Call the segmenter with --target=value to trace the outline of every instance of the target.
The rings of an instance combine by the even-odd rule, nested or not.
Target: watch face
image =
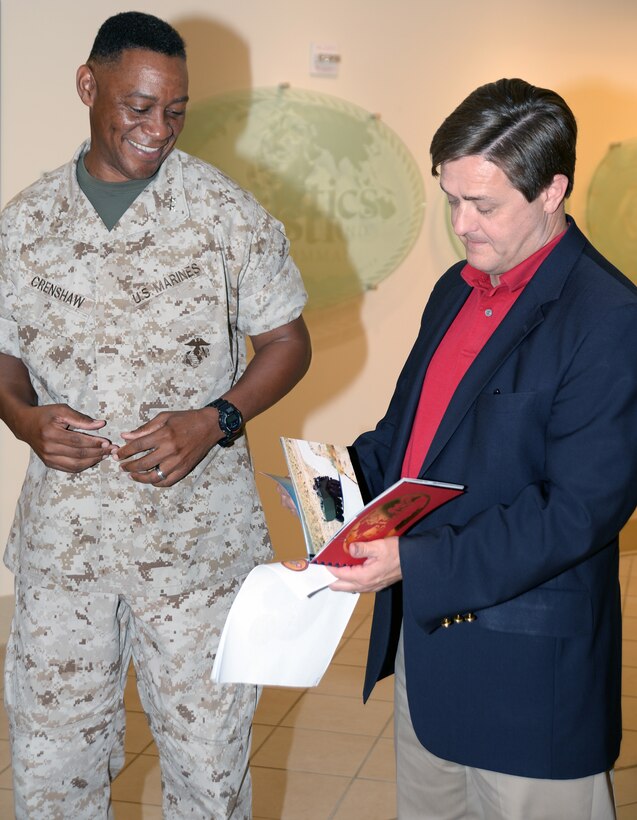
[[[219,425],[226,435],[231,437],[241,429],[243,425],[243,418],[239,410],[227,400],[219,399],[211,404],[218,410],[219,418]]]
[[[242,418],[239,412],[234,408],[223,413],[220,418],[224,427],[228,429],[229,432],[235,432],[241,428],[242,424]]]
[[[218,413],[218,422],[220,429],[224,432],[225,436],[216,443],[222,447],[230,447],[240,432],[243,426],[243,417],[240,411],[231,403],[224,399],[218,399],[207,405],[217,409]]]

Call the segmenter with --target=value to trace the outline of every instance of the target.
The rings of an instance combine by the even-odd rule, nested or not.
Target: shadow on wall
[[[274,407],[250,423],[249,432],[252,457],[257,470],[282,473],[287,471],[279,440],[280,435],[302,437],[306,420],[317,408],[326,404],[348,386],[362,368],[367,355],[367,344],[359,317],[363,295],[357,295],[338,305],[309,311],[306,315],[315,354],[312,367],[299,386]],[[250,191],[256,166],[240,153],[241,129],[225,128],[229,138],[220,141],[223,149],[218,156],[211,156],[204,150],[199,154],[197,148],[198,140],[205,139],[205,128],[211,128],[205,117],[207,99],[227,92],[249,90],[252,86],[249,47],[234,30],[206,18],[188,17],[172,21],[186,41],[190,81],[190,112],[179,146],[211,162]],[[336,223],[326,224],[325,213],[308,213],[310,207],[303,189],[304,173],[311,173],[312,165],[300,151],[305,145],[295,139],[300,123],[296,123],[297,132],[289,132],[283,127],[278,133],[283,139],[264,143],[264,162],[259,171],[263,184],[263,172],[267,174],[266,185],[260,185],[266,196],[254,191],[264,206],[286,225],[294,253],[294,235],[299,229],[297,220],[299,209],[304,208],[305,224],[321,222],[324,232],[329,234],[332,248],[336,244],[340,258],[347,260],[347,240]],[[277,558],[298,557],[302,542],[298,521],[287,511],[282,509],[272,481],[257,475]],[[356,273],[350,262],[343,275],[355,277]],[[269,156],[276,150],[278,162],[268,162]]]
[[[587,233],[586,216],[587,193],[594,173],[612,143],[637,138],[637,96],[634,87],[624,87],[609,83],[607,79],[592,77],[581,79],[577,82],[557,89],[573,110],[578,124],[578,141],[575,183],[570,210],[581,228]]]
[[[185,128],[179,143],[180,147],[211,162],[257,196],[263,205],[285,225],[292,244],[292,255],[305,226],[321,226],[320,236],[329,237],[330,252],[339,262],[339,289],[354,295],[337,305],[307,310],[306,315],[315,353],[314,363],[306,377],[288,397],[250,424],[250,440],[253,457],[258,469],[272,471],[285,470],[278,437],[282,435],[300,437],[309,414],[328,403],[352,382],[363,366],[367,353],[367,346],[360,320],[362,297],[357,275],[348,255],[347,240],[339,225],[324,212],[319,212],[306,195],[306,183],[313,170],[311,133],[313,123],[282,119],[271,132],[259,134],[258,144],[254,146],[250,135],[249,156],[246,150],[246,131],[250,120],[249,93],[244,94],[248,104],[246,111],[238,111],[233,97],[226,110],[206,103],[212,98],[233,91],[249,91],[252,87],[249,46],[235,31],[217,22],[201,17],[187,17],[173,21],[187,43],[191,102]],[[326,262],[326,280],[333,273]],[[302,271],[301,257],[297,256]]]
[[[172,23],[185,40],[188,60],[190,104],[195,103],[214,95],[238,89],[251,88],[252,81],[249,48],[245,40],[230,28],[206,18],[188,17],[175,19]]]

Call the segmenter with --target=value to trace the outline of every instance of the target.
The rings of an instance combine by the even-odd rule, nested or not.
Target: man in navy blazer
[[[377,680],[394,672],[398,812],[401,820],[468,818],[512,820],[599,820],[615,817],[611,772],[620,748],[621,613],[618,574],[618,533],[637,505],[637,288],[593,248],[563,208],[573,184],[576,132],[574,116],[560,95],[514,78],[479,87],[441,124],[431,144],[432,169],[449,201],[453,228],[466,247],[467,261],[453,265],[437,283],[425,309],[418,337],[401,373],[387,413],[374,430],[358,437],[353,449],[371,496],[377,494],[404,475],[465,484],[466,493],[430,514],[403,536],[352,545],[352,552],[366,559],[362,565],[336,570],[334,589],[377,592],[364,693],[366,699]]]

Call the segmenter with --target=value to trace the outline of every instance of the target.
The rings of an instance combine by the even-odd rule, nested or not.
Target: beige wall
[[[399,270],[375,291],[347,307],[309,318],[315,346],[314,364],[300,389],[249,427],[257,470],[283,471],[277,437],[283,434],[345,443],[375,422],[383,411],[396,376],[416,332],[423,303],[440,271],[455,258],[444,229],[442,201],[428,170],[427,146],[439,121],[476,85],[505,76],[518,76],[559,90],[573,106],[581,131],[577,180],[570,210],[585,229],[585,193],[593,171],[611,142],[637,136],[637,76],[634,45],[637,28],[637,4],[632,0],[535,0],[523,4],[510,0],[319,0],[137,0],[132,4],[109,0],[3,0],[1,8],[1,195],[3,203],[43,172],[64,162],[87,133],[87,113],[75,95],[74,70],[84,60],[99,24],[112,13],[133,8],[161,15],[181,29],[190,48],[191,90],[195,102],[220,91],[288,82],[294,87],[327,92],[375,112],[401,137],[419,162],[426,186],[427,205],[424,227],[418,242]],[[0,542],[5,540],[26,460],[25,450],[3,428],[0,432]],[[299,554],[302,550],[297,524],[284,515],[268,482],[258,479],[278,554]],[[307,72],[310,42],[336,42],[343,56],[339,78],[311,78]],[[11,592],[11,576],[1,569],[0,594]]]

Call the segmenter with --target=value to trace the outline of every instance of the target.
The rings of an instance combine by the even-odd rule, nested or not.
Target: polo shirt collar
[[[492,292],[504,287],[511,293],[518,291],[527,284],[543,262],[563,237],[569,226],[565,230],[516,266],[500,276],[500,284],[494,287],[491,283],[489,275],[475,268],[468,263],[464,267],[461,272],[462,277],[468,285],[483,292]]]

